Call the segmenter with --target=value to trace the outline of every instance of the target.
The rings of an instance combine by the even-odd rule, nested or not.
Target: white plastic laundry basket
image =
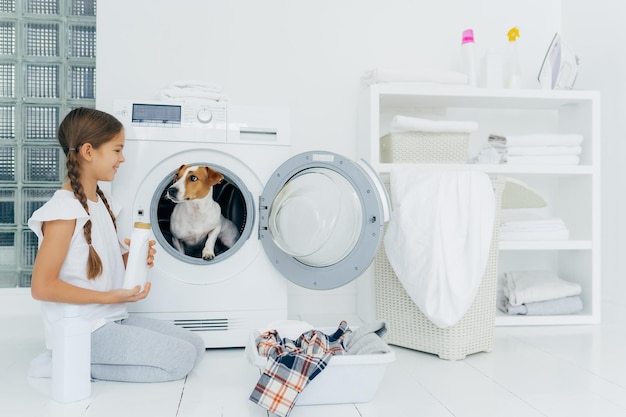
[[[344,403],[361,403],[368,402],[373,399],[382,381],[388,365],[395,360],[395,352],[391,349],[389,352],[376,354],[350,355],[341,355],[333,356],[324,370],[310,382],[298,396],[295,406],[304,405],[337,404]],[[260,331],[255,331],[250,334],[245,350],[245,354],[249,362],[262,372],[268,359],[260,355],[256,347],[255,340]],[[338,328],[322,328],[318,330],[326,334],[333,334]]]

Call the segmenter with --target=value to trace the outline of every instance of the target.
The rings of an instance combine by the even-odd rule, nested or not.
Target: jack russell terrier
[[[202,252],[202,258],[208,260],[215,258],[215,245],[218,238],[226,247],[231,248],[239,238],[239,232],[234,223],[223,216],[219,204],[213,200],[213,186],[221,182],[224,178],[222,174],[209,167],[196,165],[191,166],[183,164],[177,171],[174,177],[174,183],[167,190],[167,198],[176,203],[170,218],[170,229],[173,246],[181,253],[185,254],[185,246],[194,247],[204,245]]]

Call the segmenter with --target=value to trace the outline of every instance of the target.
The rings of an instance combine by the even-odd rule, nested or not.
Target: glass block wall
[[[0,0],[0,288],[29,287],[32,269],[37,249],[37,239],[27,226],[27,221],[33,211],[45,203],[60,186],[65,177],[65,158],[56,140],[56,127],[67,112],[76,107],[95,107],[96,0]]]

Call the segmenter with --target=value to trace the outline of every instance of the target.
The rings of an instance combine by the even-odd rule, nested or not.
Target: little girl
[[[116,230],[116,216],[121,209],[98,187],[98,181],[112,181],[120,164],[124,161],[123,150],[125,138],[122,124],[111,115],[94,109],[78,108],[69,113],[58,127],[58,140],[66,156],[67,181],[46,204],[34,212],[28,223],[39,239],[39,248],[32,273],[31,292],[34,299],[41,300],[46,334],[46,346],[50,349],[52,325],[62,317],[64,303],[81,305],[81,316],[92,323],[91,372],[93,379],[135,382],[154,382],[180,379],[186,376],[202,358],[205,352],[204,342],[198,335],[162,321],[129,315],[124,303],[138,301],[146,297],[150,290],[150,282],[141,291],[139,286],[133,289],[122,289],[127,253],[120,244]],[[152,268],[155,251],[151,240],[147,264]]]

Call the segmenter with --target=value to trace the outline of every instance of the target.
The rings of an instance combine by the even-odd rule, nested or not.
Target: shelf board
[[[509,89],[492,89],[471,87],[462,85],[434,85],[415,83],[383,83],[371,87],[380,97],[380,107],[416,107],[477,108],[503,108],[501,107],[524,109],[556,109],[566,105],[577,104],[598,99],[600,94],[596,91],[521,89],[517,90]]]
[[[543,316],[511,315],[504,315],[503,313],[497,312],[495,319],[495,326],[517,326],[540,325],[568,325],[591,324],[595,324],[600,322],[600,319],[590,314],[577,314],[565,315]]]
[[[587,165],[565,166],[518,165],[511,165],[501,164],[497,165],[489,164],[406,164],[413,166],[417,165],[425,169],[442,170],[476,170],[485,172],[491,174],[539,174],[562,175],[591,175],[594,171],[592,167]],[[390,173],[393,166],[404,165],[400,163],[380,163],[377,170],[382,173]]]

